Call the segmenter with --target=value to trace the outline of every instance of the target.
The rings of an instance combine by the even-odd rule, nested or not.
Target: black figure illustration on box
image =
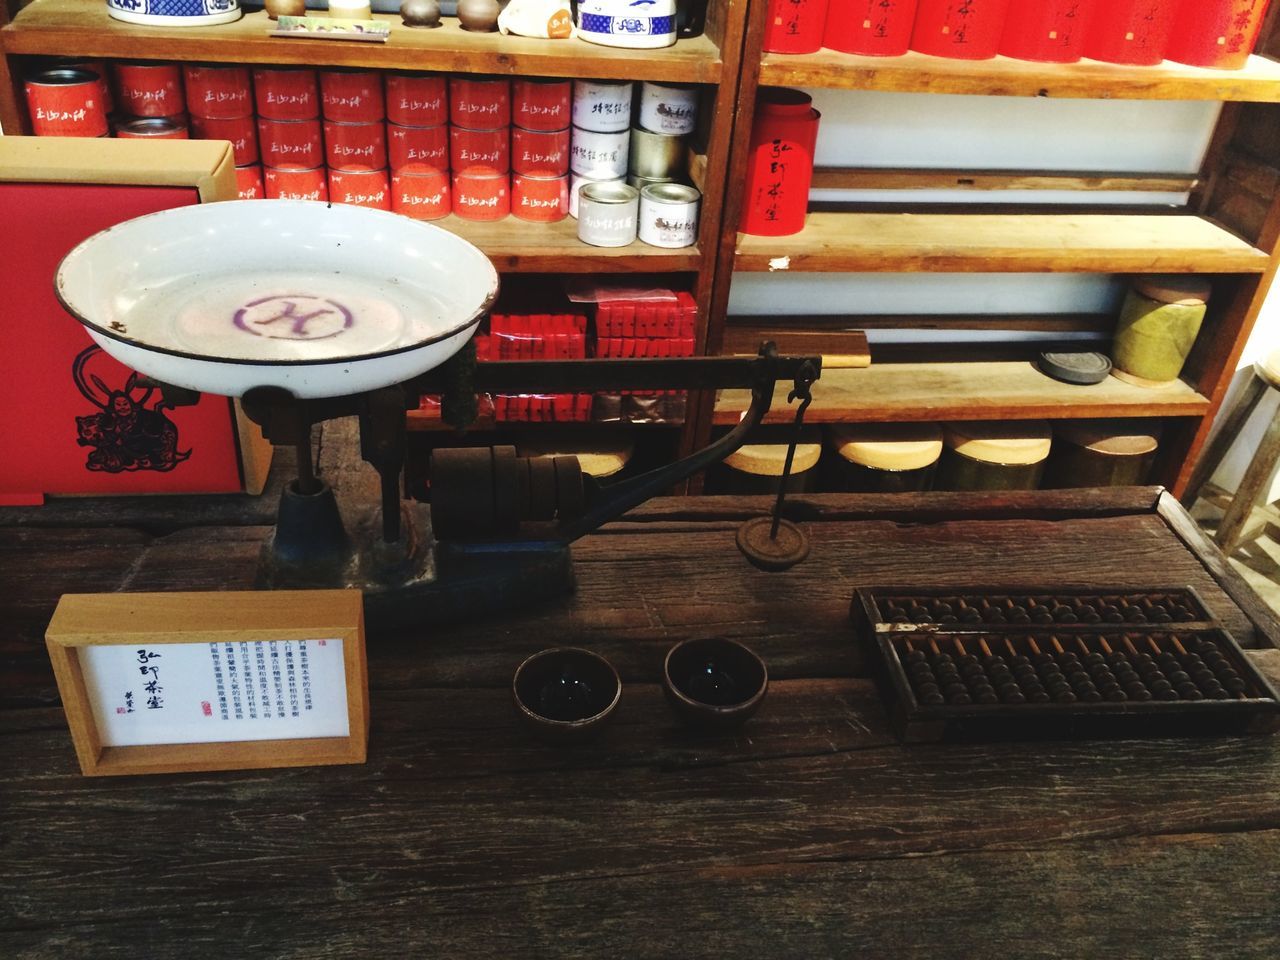
[[[151,409],[147,407],[154,388],[146,388],[136,397],[138,373],[132,371],[121,389],[112,389],[99,376],[85,371],[89,361],[102,350],[94,344],[79,353],[73,363],[73,378],[78,389],[100,412],[86,416],[76,416],[78,445],[91,448],[86,463],[87,470],[114,473],[148,470],[168,472],[191,457],[192,450],[178,450],[178,428],[164,413],[173,407],[160,399]]]

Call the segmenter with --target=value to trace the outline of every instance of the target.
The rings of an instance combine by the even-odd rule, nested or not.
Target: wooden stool
[[[1240,431],[1264,395],[1271,390],[1280,391],[1280,349],[1255,364],[1238,400],[1228,413],[1221,428],[1195,466],[1182,504],[1189,509],[1195,501],[1200,491],[1229,451]],[[1215,539],[1224,552],[1230,554],[1234,549],[1280,457],[1280,414],[1272,419],[1253,457],[1217,531]]]

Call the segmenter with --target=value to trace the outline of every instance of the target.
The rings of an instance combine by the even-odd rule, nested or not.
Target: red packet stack
[[[694,356],[697,305],[690,293],[682,291],[669,300],[609,300],[598,303],[595,316],[597,356],[607,358],[661,358]],[[686,391],[668,390],[664,391],[620,391],[615,395],[598,397],[596,420],[672,421],[682,418]]]
[[[477,338],[477,357],[479,361],[559,359],[584,359],[587,355],[586,316],[570,314],[545,314],[515,315],[494,313],[490,319],[490,335]],[[581,422],[590,420],[591,398],[590,394],[554,394],[546,395],[493,396],[495,419],[500,422]]]

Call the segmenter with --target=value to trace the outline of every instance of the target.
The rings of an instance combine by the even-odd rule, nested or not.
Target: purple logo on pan
[[[249,302],[236,311],[233,320],[235,326],[252,335],[275,339],[312,341],[331,338],[339,335],[354,325],[354,317],[350,310],[334,300],[308,295],[273,295]]]

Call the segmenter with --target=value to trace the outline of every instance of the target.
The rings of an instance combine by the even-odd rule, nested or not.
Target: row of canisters
[[[1067,63],[1086,57],[1100,61],[1136,65],[1155,65],[1166,59],[1190,65],[1222,69],[1243,68],[1256,43],[1270,0],[981,0],[770,0],[763,49],[776,53],[811,54],[823,46],[842,52],[874,56],[899,56],[911,51],[954,59],[984,60],[1000,55],[1028,61]]]

